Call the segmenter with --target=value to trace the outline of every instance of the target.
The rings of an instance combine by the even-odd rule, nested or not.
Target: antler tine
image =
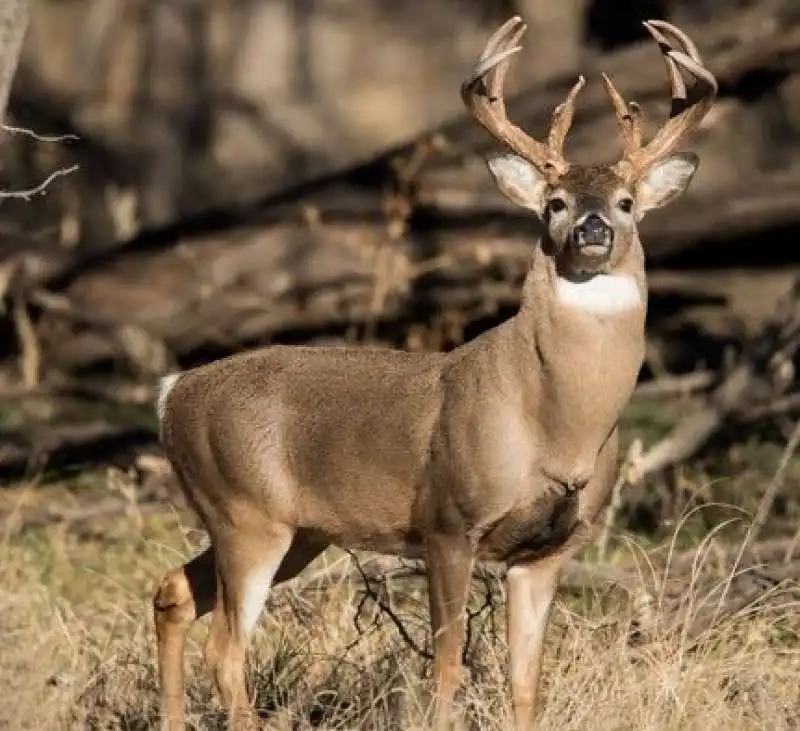
[[[613,105],[623,142],[624,155],[634,155],[641,147],[641,108],[634,102],[626,103],[624,99],[607,74],[603,73],[602,78],[605,89]]]
[[[718,87],[715,77],[704,65],[696,44],[682,31],[666,21],[648,21],[643,24],[660,46],[671,83],[672,105],[669,119],[645,147],[628,151],[627,145],[625,154],[619,165],[623,173],[636,175],[673,151],[693,133],[711,108],[716,98]],[[681,69],[694,76],[695,82],[688,95]],[[609,91],[616,110],[618,106],[613,94]],[[669,40],[667,34],[676,40],[676,44]],[[673,45],[682,46],[678,51]]]
[[[504,82],[511,56],[521,50],[518,44],[527,27],[519,16],[514,16],[507,21],[491,36],[472,71],[462,84],[461,89],[462,100],[472,115],[489,133],[516,153],[528,160],[541,170],[552,176],[561,175],[569,167],[560,152],[530,136],[507,119],[504,98]],[[570,99],[574,107],[574,94],[570,94],[565,103],[567,107],[560,113],[559,118],[567,117]]]
[[[673,26],[663,21],[647,21],[643,24],[662,50],[663,57],[671,83],[671,96],[670,117],[674,116],[686,108],[687,98],[685,82],[676,64],[669,54],[673,50],[670,42],[661,31],[665,30],[679,39],[684,47],[694,53],[699,62],[699,52],[693,42],[684,33]]]
[[[664,38],[663,33],[667,33],[677,39],[686,54],[699,64],[703,63],[698,47],[687,34],[676,26],[666,21],[660,20],[649,20],[644,23],[645,27],[652,33],[654,29],[660,32],[662,40],[669,45],[669,42]]]
[[[643,113],[641,108],[638,103],[629,101],[628,108],[630,123],[630,133],[633,147],[638,150],[641,146],[642,134],[642,127]]]
[[[462,94],[466,88],[473,87],[478,81],[483,80],[489,101],[495,103],[499,112],[504,113],[503,84],[509,64],[508,58],[522,49],[518,44],[527,27],[519,16],[514,16],[503,24],[490,38],[479,58],[478,62],[470,75],[462,85]]]
[[[665,21],[655,20],[644,23],[655,39],[667,49],[664,58],[668,63],[671,77],[678,80],[673,82],[673,105],[676,105],[676,99],[683,100],[679,108],[670,113],[672,117],[686,107],[687,99],[685,83],[676,63],[678,55],[685,56],[680,64],[697,78],[703,78],[708,83],[713,85],[716,93],[717,82],[711,73],[706,69],[699,50],[693,41],[686,33],[675,26]],[[677,39],[683,50],[674,50],[664,34],[664,32]],[[702,93],[702,84],[693,87]]]
[[[551,123],[548,135],[548,144],[549,148],[563,157],[563,149],[566,136],[571,126],[574,116],[576,99],[579,93],[585,85],[585,78],[580,75],[568,94],[565,100],[555,108],[552,116]]]

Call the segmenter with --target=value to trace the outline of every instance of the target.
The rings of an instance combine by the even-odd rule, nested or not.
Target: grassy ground
[[[0,493],[0,514],[6,514],[0,559],[0,729],[153,729],[157,716],[150,596],[162,572],[194,554],[204,539],[189,516],[171,512],[135,520],[124,516],[14,533],[11,511],[24,512],[44,504],[80,505],[108,494],[104,472],[95,472],[45,487],[25,486]],[[800,727],[798,611],[791,593],[767,606],[754,605],[714,625],[695,643],[689,643],[679,623],[656,607],[650,609],[653,634],[647,645],[635,646],[628,639],[639,599],[610,590],[561,593],[551,629],[544,676],[542,729],[620,730],[627,729],[780,730]],[[274,592],[255,637],[250,670],[250,683],[273,728],[377,729],[420,728],[420,709],[425,703],[427,662],[405,644],[390,621],[369,602],[359,610],[360,587],[345,580],[333,585],[319,581],[321,565],[349,559],[330,552],[291,585]],[[472,728],[507,729],[510,711],[504,674],[506,651],[503,638],[502,595],[496,596],[494,617],[485,612],[476,623],[470,654],[470,678],[460,698]],[[195,628],[189,648],[189,706],[194,729],[223,728],[217,703],[199,663],[205,622]],[[738,495],[737,502],[751,506],[759,490],[747,496],[742,485],[752,488],[774,463],[778,449],[747,447],[725,467],[738,475],[718,489]],[[427,607],[421,585],[393,587],[391,600],[418,642],[424,645]],[[680,543],[696,543],[710,525],[700,520],[681,528]],[[664,430],[663,413],[647,421],[646,414],[631,412],[628,426]],[[625,562],[641,553],[626,540],[616,541],[612,561]],[[689,476],[685,488],[689,496],[712,489]],[[674,525],[646,546],[651,555],[659,554],[656,545],[677,529]],[[654,576],[644,571],[643,587],[659,583],[660,568]]]

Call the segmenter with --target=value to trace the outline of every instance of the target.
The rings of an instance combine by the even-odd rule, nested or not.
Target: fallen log
[[[14,485],[23,477],[35,479],[47,473],[70,468],[104,465],[115,456],[154,443],[155,435],[151,428],[134,425],[127,425],[100,420],[71,421],[53,425],[37,424],[27,429],[0,429],[0,485]]]
[[[709,394],[700,407],[681,421],[660,441],[645,451],[638,460],[634,470],[640,480],[695,457],[720,430],[731,422],[745,422],[764,411],[764,407],[780,399],[786,402],[788,389],[795,379],[793,362],[800,346],[800,279],[798,279],[779,304],[777,311],[760,332],[750,338],[730,370]]]
[[[465,324],[516,305],[537,224],[528,216],[497,210],[483,214],[430,216],[426,224],[399,240],[390,238],[390,222],[365,219],[347,222],[322,216],[313,223],[298,221],[242,229],[234,234],[198,236],[175,247],[133,250],[79,275],[57,297],[42,291],[30,299],[63,325],[42,336],[46,362],[71,369],[126,356],[113,333],[131,325],[178,356],[207,348],[226,353],[244,344],[269,341],[291,332],[308,333],[364,329],[368,323],[392,323],[401,338],[408,323],[429,322],[441,313],[456,312]],[[796,185],[787,184],[788,174],[763,175],[757,185],[748,180],[707,197],[692,196],[674,216],[663,214],[643,232],[649,255],[653,257],[651,287],[656,298],[659,290],[656,252],[684,242],[754,233],[761,226],[788,223],[797,213],[796,201],[800,194],[800,166]],[[668,290],[696,297],[697,288],[687,276],[687,284],[670,283]],[[723,206],[729,211],[723,228],[718,214]]]
[[[490,139],[476,124],[462,116],[428,137],[389,150],[371,160],[265,197],[243,201],[97,251],[18,252],[1,263],[0,281],[19,278],[26,282],[19,300],[32,311],[39,360],[49,368],[75,370],[113,361],[125,362],[151,376],[196,353],[224,353],[259,342],[390,328],[393,343],[407,344],[409,329],[449,318],[465,325],[516,305],[536,226],[529,215],[505,202],[495,190],[478,156],[492,148]],[[705,55],[727,94],[695,147],[704,161],[690,193],[669,209],[645,219],[643,228],[651,269],[686,249],[705,250],[789,227],[800,221],[800,146],[797,139],[782,139],[780,160],[766,165],[760,157],[764,144],[752,143],[752,131],[765,120],[759,103],[744,105],[737,100],[743,80],[755,74],[782,76],[793,71],[800,54],[800,27],[795,6],[787,0],[772,0],[708,25],[686,26],[702,43]],[[663,63],[651,43],[643,43],[599,59],[628,96],[643,103],[652,122],[665,107]],[[609,159],[609,140],[616,136],[611,108],[599,83],[585,88],[570,144],[570,155],[587,163]],[[510,103],[510,112],[532,131],[540,130],[571,80],[561,79],[524,92]]]

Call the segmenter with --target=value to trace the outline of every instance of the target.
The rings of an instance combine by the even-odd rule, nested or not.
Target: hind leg
[[[320,554],[330,545],[326,541],[311,537],[301,531],[295,534],[289,549],[283,558],[272,580],[272,586],[287,582],[294,578]],[[214,626],[219,622],[223,622],[224,612],[220,605],[220,611],[215,613],[212,619],[212,627],[209,633],[204,652],[206,665],[212,668],[216,667],[219,653],[216,647],[216,637],[223,630]]]
[[[289,550],[282,561],[278,570],[273,579],[273,585],[275,585],[289,581],[294,578],[328,547],[329,543],[323,539],[311,536],[301,530],[296,533]]]
[[[186,636],[193,622],[211,610],[215,600],[217,582],[214,551],[211,547],[184,566],[169,572],[160,584],[153,598],[154,615],[156,632],[162,720],[162,731],[183,731],[185,709],[184,686],[185,679],[184,662],[184,652]]]
[[[271,585],[292,544],[294,530],[282,524],[258,524],[257,530],[249,531],[233,530],[214,536],[218,587],[214,613],[205,652],[206,662],[213,674],[221,700],[228,710],[230,729],[255,728],[256,722],[245,688],[244,664],[248,640],[259,618]]]
[[[244,692],[241,686],[235,691],[227,690],[224,683],[220,684],[220,675],[231,671],[224,670],[222,665],[225,648],[229,646],[229,626],[223,600],[223,592],[218,594],[217,607],[214,613],[204,652],[206,666],[214,673],[220,695],[227,705],[231,697]],[[328,546],[326,542],[313,538],[302,532],[297,532],[272,579],[272,586],[291,580],[298,574]],[[249,627],[248,636],[258,619],[257,614],[250,625],[250,619],[245,624]],[[269,589],[263,591],[262,607],[266,599]],[[252,601],[255,602],[256,590],[252,589]],[[253,608],[253,614],[261,611]],[[250,715],[249,708],[245,711]]]

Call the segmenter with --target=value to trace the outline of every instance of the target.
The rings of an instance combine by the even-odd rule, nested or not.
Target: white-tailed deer
[[[669,121],[643,146],[639,108],[625,102],[606,76],[602,77],[617,115],[624,144],[623,158],[614,165],[588,167],[567,162],[562,151],[582,77],[554,112],[546,143],[533,139],[505,117],[503,76],[526,26],[515,16],[494,33],[461,93],[472,116],[509,150],[489,158],[488,166],[501,192],[540,217],[546,231],[533,252],[518,314],[448,354],[417,354],[387,350],[275,346],[241,354],[163,379],[158,404],[163,445],[186,496],[210,534],[211,548],[164,578],[154,598],[164,728],[184,727],[184,641],[192,621],[213,610],[205,657],[236,729],[253,722],[243,676],[244,651],[271,585],[293,578],[328,545],[423,557],[427,564],[434,653],[435,727],[447,725],[460,677],[465,605],[475,561],[503,561],[509,566],[507,616],[511,687],[517,729],[532,729],[547,622],[562,567],[584,544],[616,478],[617,422],[632,393],[643,360],[646,287],[643,250],[636,226],[646,212],[672,201],[686,189],[699,162],[694,154],[676,153],[713,104],[718,87],[691,40],[671,25],[657,20],[644,24],[662,49],[672,86],[673,106]],[[687,96],[681,68],[697,80]]]

